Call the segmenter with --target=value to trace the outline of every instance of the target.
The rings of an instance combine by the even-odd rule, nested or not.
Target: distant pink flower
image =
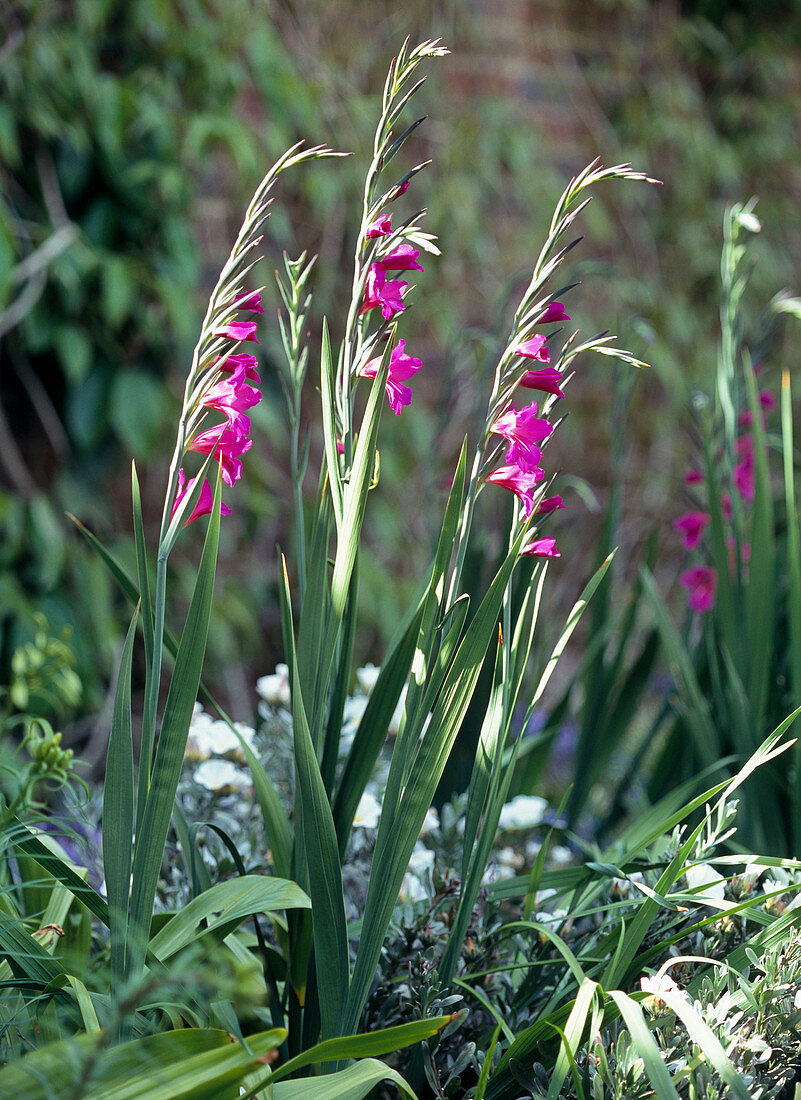
[[[705,528],[710,520],[709,514],[701,511],[691,511],[684,514],[674,521],[673,525],[674,529],[682,533],[684,549],[691,550],[696,548],[700,542]]]
[[[384,319],[390,319],[395,313],[404,312],[405,308],[402,296],[408,285],[405,281],[387,281],[385,270],[380,262],[371,265],[367,277],[364,303],[361,310],[362,314],[379,306]]]
[[[224,360],[218,359],[212,364],[222,371],[228,372],[232,372],[242,365],[245,369],[245,377],[246,379],[260,383],[260,378],[256,370],[257,360],[255,356],[243,353],[239,353],[228,356]]]
[[[550,356],[545,337],[541,335],[536,335],[514,349],[514,353],[522,357],[534,359],[541,362],[546,363],[550,363]]]
[[[735,487],[745,501],[751,503],[755,495],[755,467],[754,442],[751,434],[739,438],[735,444],[735,450],[741,460],[735,465],[733,472],[733,479]]]
[[[341,438],[337,435],[336,442],[336,448],[338,454],[344,454],[345,449],[344,444]]]
[[[535,469],[543,454],[537,445],[549,436],[553,431],[553,426],[545,419],[536,417],[537,407],[534,403],[520,410],[509,407],[492,425],[490,431],[507,439],[511,444],[506,456],[507,463],[520,466],[524,470]]]
[[[262,393],[245,383],[246,366],[239,364],[230,376],[209,387],[200,399],[200,403],[207,407],[223,412],[229,420],[233,420],[237,414],[242,413],[256,404],[262,399]]]
[[[496,484],[513,492],[522,501],[527,517],[531,515],[534,508],[534,502],[533,498],[537,487],[545,477],[544,471],[539,468],[524,470],[515,465],[506,465],[498,468],[487,476],[486,481]]]
[[[738,416],[738,425],[745,428],[752,427],[754,420],[753,415],[750,409],[746,409]],[[764,416],[763,418],[763,424],[764,422]]]
[[[680,584],[688,589],[688,606],[694,611],[702,614],[710,610],[714,602],[717,580],[717,575],[714,569],[708,566],[695,566],[682,573],[679,578]]]
[[[366,239],[373,239],[378,237],[387,235],[391,233],[391,224],[392,214],[386,214],[380,216],[368,226],[365,232]]]
[[[721,510],[723,518],[727,522],[731,522],[733,514],[731,496],[728,494],[722,494],[721,499]]]
[[[261,297],[259,292],[250,293],[246,292],[236,296],[235,300],[237,308],[246,310],[260,314],[264,312],[261,301]]]
[[[557,494],[548,498],[544,498],[540,503],[537,509],[537,514],[546,514],[564,507],[563,501],[560,495]]]
[[[417,262],[419,251],[407,243],[401,243],[392,251],[381,257],[379,262],[385,271],[394,270],[411,270],[424,271],[423,267]]]
[[[730,554],[730,566],[733,568],[735,562],[736,548],[736,539],[732,534],[726,537],[726,544]],[[751,547],[749,542],[741,542],[740,547],[740,559],[743,564],[749,563],[751,556]]]
[[[405,341],[401,339],[391,352],[386,383],[386,390],[390,406],[395,414],[399,415],[404,407],[410,404],[412,396],[411,388],[401,384],[410,379],[422,366],[421,360],[405,354]],[[368,378],[375,378],[381,363],[381,356],[370,360],[359,370],[359,374]]]
[[[410,184],[410,180],[406,180],[396,188],[394,192],[389,196],[389,201],[393,201],[404,194],[409,188]]]
[[[703,473],[697,468],[690,468],[684,476],[683,480],[686,485],[690,486],[703,483],[704,479]]]
[[[537,324],[547,324],[564,321],[569,322],[570,318],[564,311],[562,303],[554,301],[549,304],[544,313],[538,320]]]
[[[252,440],[248,438],[249,419],[241,413],[235,422],[217,425],[197,434],[189,444],[188,449],[203,454],[214,454],[220,465],[223,480],[231,487],[241,476],[242,465],[239,457],[251,448]]]
[[[555,557],[561,557],[557,547],[555,538],[544,537],[544,538],[535,539],[523,547],[521,553],[530,556]]]
[[[198,502],[183,526],[187,526],[201,516],[211,513],[213,506],[213,495],[209,481],[204,478]],[[172,520],[182,501],[187,494],[191,493],[198,477],[192,478],[186,485],[184,471],[182,467],[178,472],[178,481],[176,495],[171,511]],[[220,509],[221,515],[231,515],[231,509],[221,502]]]
[[[557,368],[548,367],[540,370],[527,371],[518,383],[520,387],[542,391],[560,397],[564,397],[564,393],[560,387],[561,373]]]
[[[255,335],[257,328],[257,322],[240,322],[232,321],[225,325],[215,332],[216,336],[227,337],[238,342],[243,341],[249,341],[259,344],[260,342]]]
[[[764,390],[759,392],[759,401],[762,408],[767,412],[773,412],[777,407],[777,402],[773,393],[766,390]]]

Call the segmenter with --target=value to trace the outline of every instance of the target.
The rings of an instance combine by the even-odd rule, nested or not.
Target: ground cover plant
[[[582,614],[609,567],[608,556],[580,592],[556,643],[540,654],[534,641],[549,560],[560,556],[548,526],[565,502],[554,489],[547,450],[585,356],[596,353],[635,369],[644,365],[605,332],[583,339],[571,327],[564,265],[576,243],[573,226],[598,186],[611,181],[656,182],[627,165],[589,164],[561,195],[487,386],[483,427],[464,444],[447,492],[436,553],[378,668],[354,670],[363,522],[374,495],[384,493],[379,444],[383,414],[409,417],[418,360],[407,317],[440,251],[416,203],[426,163],[398,166],[424,120],[408,114],[425,64],[447,52],[437,40],[401,48],[389,69],[366,178],[346,317],[323,319],[313,393],[321,408],[322,440],[304,432],[315,260],[287,257],[277,280],[285,362],[280,371],[292,446],[294,544],[280,555],[284,665],[258,685],[265,704],[262,730],[230,722],[202,683],[221,524],[232,510],[254,441],[249,411],[261,400],[255,345],[265,309],[256,267],[274,190],[283,173],[337,153],[325,146],[291,148],[263,177],[212,294],[187,374],[156,547],[147,544],[136,466],[131,469],[136,568],[130,573],[85,526],[80,528],[133,606],[114,693],[104,788],[84,815],[100,834],[54,829],[41,803],[44,785],[76,791],[73,762],[54,732],[32,718],[4,788],[0,954],[3,1019],[0,1092],[36,1097],[276,1097],[361,1097],[390,1083],[407,1096],[622,1096],[775,1095],[796,1070],[795,861],[730,853],[734,792],[787,751],[790,716],[753,747],[735,775],[705,791],[686,783],[642,815],[610,848],[582,848],[564,827],[564,804],[549,811],[534,794],[509,800],[525,729]],[[495,572],[477,593],[466,585],[466,566],[486,495],[507,492],[510,506]],[[170,554],[205,524],[194,590],[178,637],[169,630]],[[470,711],[479,733],[467,789],[460,801],[432,812],[438,781]],[[131,697],[134,650],[144,653],[144,702],[136,765]],[[517,856],[496,838],[534,828],[525,875],[503,878]],[[710,862],[741,873],[717,875]]]

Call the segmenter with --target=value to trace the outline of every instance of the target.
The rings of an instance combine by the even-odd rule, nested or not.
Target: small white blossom
[[[369,695],[372,691],[380,672],[380,668],[369,662],[362,668],[357,669],[355,673],[358,684],[360,688],[365,695]]]
[[[433,850],[429,849],[419,842],[417,842],[412,852],[408,866],[408,871],[414,875],[421,879],[427,871],[433,868],[435,856]]]
[[[231,792],[247,789],[251,784],[250,777],[231,762],[226,760],[207,760],[199,765],[194,773],[194,779],[197,784],[208,790],[218,792]]]
[[[372,793],[365,791],[362,795],[357,808],[353,823],[354,827],[373,829],[378,826],[381,810],[381,805]]]
[[[548,807],[547,801],[538,796],[517,795],[502,808],[499,823],[499,828],[506,830],[528,829],[541,824]]]
[[[275,674],[260,677],[257,682],[256,687],[257,692],[265,702],[273,706],[280,706],[286,708],[291,707],[291,695],[288,674],[288,668],[286,664],[279,663],[276,667]]]
[[[420,832],[420,837],[426,836],[437,830],[440,824],[437,811],[434,807],[430,807],[423,821]]]
[[[704,863],[688,867],[685,871],[685,876],[690,890],[701,893],[706,897],[718,899],[723,899],[726,879],[709,864]]]

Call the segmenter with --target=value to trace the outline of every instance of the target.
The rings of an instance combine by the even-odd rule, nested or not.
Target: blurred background
[[[155,539],[182,388],[203,309],[254,186],[283,149],[301,138],[355,154],[281,175],[257,281],[267,284],[261,354],[265,399],[254,412],[254,446],[224,527],[207,677],[235,718],[252,716],[255,680],[282,659],[276,587],[276,545],[291,547],[291,492],[276,358],[280,353],[273,271],[287,254],[317,253],[307,413],[315,437],[315,352],[322,313],[337,333],[348,296],[361,192],[387,64],[403,39],[441,37],[452,53],[432,66],[414,109],[429,116],[405,147],[406,166],[432,159],[404,200],[407,215],[424,205],[443,256],[429,259],[402,325],[411,353],[423,359],[412,408],[383,422],[381,485],[371,500],[361,574],[363,622],[357,659],[377,662],[429,558],[440,502],[462,440],[483,418],[491,370],[564,184],[590,160],[629,161],[664,185],[611,184],[583,215],[564,281],[581,281],[563,301],[584,335],[608,329],[652,368],[639,376],[604,359],[584,360],[570,386],[565,419],[547,452],[567,505],[552,525],[563,556],[551,566],[545,633],[557,630],[607,542],[620,546],[607,600],[624,603],[646,552],[667,595],[684,560],[670,523],[684,509],[682,476],[693,452],[687,412],[696,385],[710,391],[717,342],[721,226],[725,204],[759,195],[753,302],[764,304],[782,286],[801,291],[801,111],[801,9],[796,1],[656,0],[289,0],[0,0],[0,684],[14,685],[13,655],[43,632],[55,638],[67,627],[72,658],[57,649],[43,660],[75,666],[72,690],[38,705],[56,711],[69,742],[92,763],[103,761],[110,687],[129,610],[99,560],[65,514],[71,512],[130,564],[130,458],[138,463],[148,532]],[[498,496],[485,504],[474,566],[476,585],[495,560]],[[172,558],[174,592],[190,593],[201,533],[190,528]],[[561,675],[580,661],[580,638]]]

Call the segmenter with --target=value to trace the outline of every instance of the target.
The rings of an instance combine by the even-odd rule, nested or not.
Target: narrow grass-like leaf
[[[140,595],[140,611],[145,648],[145,700],[151,699],[151,677],[153,673],[154,631],[147,557],[139,483],[135,463],[132,461],[132,508],[138,583]],[[141,820],[149,783],[149,772],[152,761],[155,732],[155,716],[146,704],[143,715],[140,752],[141,773],[137,798],[137,815]]]
[[[107,900],[99,894],[63,859],[58,856],[23,823],[13,814],[9,821],[9,835],[17,849],[36,860],[50,875],[69,889],[75,897],[108,928],[110,921]]]
[[[295,758],[298,788],[298,831],[305,858],[314,919],[313,935],[316,959],[324,961],[324,970],[317,978],[323,1038],[333,1038],[337,1033],[348,986],[349,974],[348,946],[341,872],[336,835],[330,804],[322,780],[306,717],[296,656],[292,651],[294,674],[292,697]],[[284,603],[289,606],[289,592],[284,592]],[[288,588],[288,579],[284,570],[284,588]],[[293,637],[290,620],[289,638]]]
[[[157,882],[185,749],[187,735],[199,686],[210,619],[219,536],[221,481],[218,475],[213,505],[194,590],[178,651],[165,707],[148,796],[142,820],[138,822],[133,865],[133,877],[129,926],[129,972],[135,975],[144,958]]]
[[[343,490],[339,466],[339,458],[337,450],[336,421],[334,406],[335,380],[334,374],[335,370],[331,350],[330,338],[327,320],[323,317],[321,349],[321,385],[322,419],[328,479],[337,529],[341,534],[343,519]]]
[[[230,933],[230,926],[255,914],[293,908],[309,908],[311,904],[307,896],[295,883],[270,876],[247,875],[216,884],[197,897],[173,916],[150,941],[150,949],[157,958],[165,960],[189,944],[221,928],[227,928],[226,935]]]
[[[45,986],[53,980],[58,980],[64,973],[64,969],[25,928],[20,918],[13,919],[0,911],[0,956],[5,956],[16,975],[30,980],[35,984]]]
[[[737,1071],[727,1056],[723,1047],[717,1037],[707,1023],[699,1016],[684,994],[670,989],[660,989],[660,997],[681,1021],[692,1039],[701,1049],[724,1083],[739,1100],[751,1100],[752,1093],[742,1076]]]
[[[565,1027],[559,1054],[551,1078],[546,1100],[555,1100],[569,1071],[575,1067],[575,1053],[578,1049],[585,1027],[590,1008],[595,998],[598,985],[587,977],[578,991]]]
[[[126,977],[126,949],[133,836],[134,832],[134,776],[131,709],[131,666],[138,607],[132,618],[122,651],[115,694],[107,753],[105,781],[103,791],[102,847],[110,920],[110,959],[112,991],[119,990]]]
[[[644,1014],[638,1003],[621,991],[615,990],[608,993],[617,1006],[631,1036],[635,1048],[642,1059],[649,1079],[654,1089],[654,1094],[657,1100],[679,1100],[679,1095],[673,1083],[662,1055],[645,1020]]]
[[[364,1059],[338,1072],[292,1081],[280,1081],[273,1087],[273,1100],[308,1100],[311,1094],[315,1100],[363,1100],[380,1082],[391,1081],[408,1100],[416,1100],[414,1092],[402,1076],[384,1063],[374,1059]],[[241,1100],[248,1100],[253,1094],[252,1090]]]

